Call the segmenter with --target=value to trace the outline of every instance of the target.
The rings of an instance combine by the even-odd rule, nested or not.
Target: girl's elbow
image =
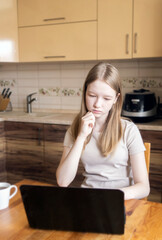
[[[66,181],[57,179],[57,183],[59,187],[68,187],[68,185],[69,185]]]
[[[150,185],[149,184],[145,184],[144,187],[144,192],[143,190],[144,196],[143,197],[145,198],[149,196],[150,192]]]
[[[62,178],[58,173],[57,171],[56,173],[56,177],[57,185],[60,187],[68,187],[69,184],[66,179]]]

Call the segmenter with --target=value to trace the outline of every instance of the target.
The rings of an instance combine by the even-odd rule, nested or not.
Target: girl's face
[[[105,121],[113,105],[116,101],[118,97],[116,94],[116,91],[109,86],[105,81],[99,80],[97,80],[88,85],[86,93],[86,105],[87,109],[93,113],[96,118],[101,118]]]

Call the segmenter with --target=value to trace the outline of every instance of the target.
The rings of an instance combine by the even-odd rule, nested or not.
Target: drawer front
[[[142,137],[144,142],[150,142],[151,144],[151,149],[154,150],[161,150],[162,152],[162,131],[152,131],[144,130],[140,130]]]
[[[43,26],[26,28],[19,28],[19,41],[20,61],[24,62],[41,61],[52,61],[87,60],[97,59],[97,22],[83,22],[81,23],[77,23],[63,24]],[[30,40],[32,36],[32,41]]]
[[[97,16],[97,0],[33,0],[18,0],[18,23],[19,27],[26,26],[42,25],[51,24],[74,22],[83,21],[96,20]]]

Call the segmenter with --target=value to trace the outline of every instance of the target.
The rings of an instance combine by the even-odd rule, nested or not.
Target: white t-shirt
[[[122,139],[119,142],[114,152],[105,157],[102,155],[97,145],[98,138],[100,133],[93,133],[89,143],[86,146],[81,156],[81,160],[83,164],[85,170],[83,174],[85,178],[81,186],[82,187],[86,187],[114,189],[130,186],[133,182],[129,155],[133,155],[145,151],[145,148],[139,131],[137,127],[133,122],[126,120],[122,119],[123,135]],[[72,147],[74,141],[69,128],[65,136],[64,142],[64,146]]]

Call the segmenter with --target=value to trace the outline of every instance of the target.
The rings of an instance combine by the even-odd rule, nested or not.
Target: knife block
[[[5,111],[6,110],[8,105],[10,101],[10,99],[9,98],[5,98],[5,100],[1,95],[0,100],[0,111]]]

